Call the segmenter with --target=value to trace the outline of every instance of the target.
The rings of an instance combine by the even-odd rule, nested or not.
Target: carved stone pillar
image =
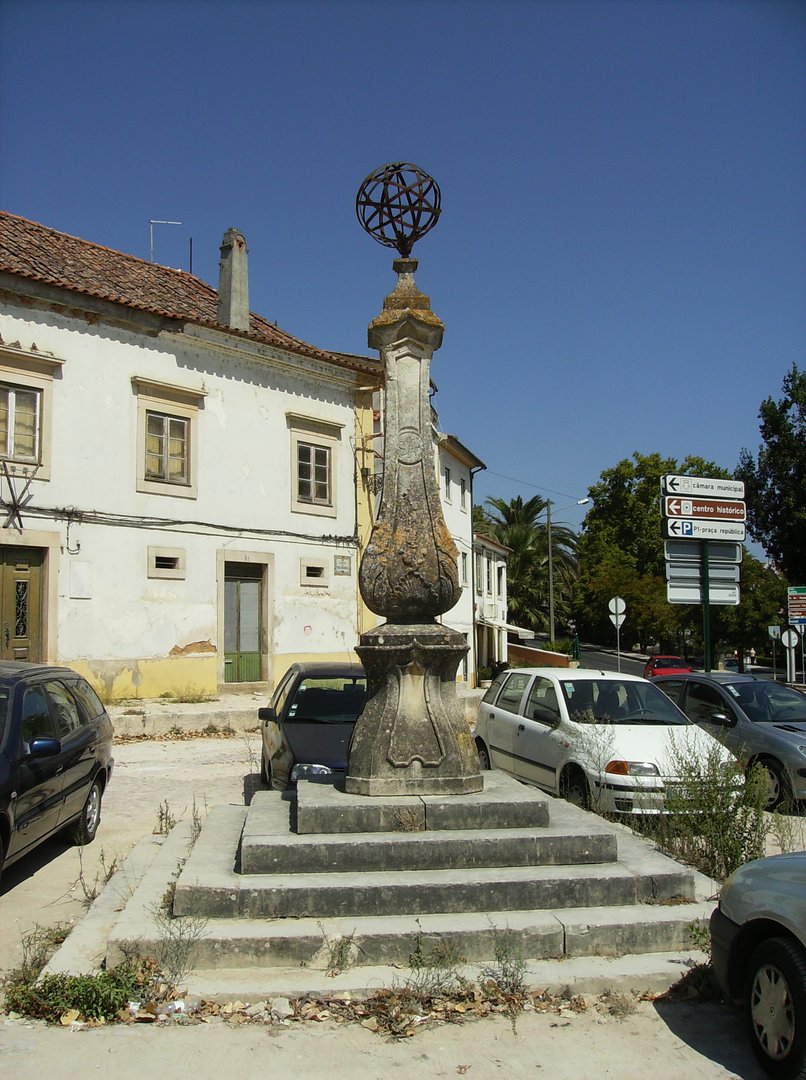
[[[347,792],[369,795],[436,795],[472,793],[483,788],[475,746],[460,709],[455,686],[456,669],[468,649],[462,634],[436,622],[436,617],[452,608],[460,596],[456,549],[443,518],[436,475],[430,401],[430,359],[442,342],[443,326],[414,282],[417,260],[402,257],[393,263],[399,278],[395,290],[385,299],[383,312],[369,325],[369,346],[380,350],[385,372],[384,445],[384,477],[378,515],[360,565],[359,586],[367,606],[388,621],[362,636],[357,650],[368,676],[368,702],[357,722],[350,749],[346,783]]]

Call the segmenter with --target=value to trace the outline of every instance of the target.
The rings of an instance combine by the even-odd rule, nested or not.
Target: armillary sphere
[[[372,172],[361,184],[356,200],[356,211],[360,224],[373,238],[384,246],[396,248],[402,258],[408,258],[415,243],[435,226],[441,213],[441,193],[436,181],[416,165],[404,162],[386,164]]]

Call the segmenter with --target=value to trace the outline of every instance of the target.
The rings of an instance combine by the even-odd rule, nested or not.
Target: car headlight
[[[798,748],[802,754],[806,755],[806,746],[800,744]]]
[[[333,771],[331,768],[323,765],[306,763],[307,764],[298,764],[293,767],[291,773],[291,781],[296,782],[300,780],[305,780],[314,777],[331,775]]]
[[[645,761],[628,761],[621,759],[612,759],[605,767],[605,773],[626,776],[626,775],[637,776],[659,776],[659,771],[657,767],[654,763]]]

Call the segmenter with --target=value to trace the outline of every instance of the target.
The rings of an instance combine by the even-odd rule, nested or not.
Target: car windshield
[[[754,723],[777,722],[806,722],[806,696],[800,692],[771,681],[727,683],[725,688],[749,718]]]
[[[666,657],[664,658],[659,658],[656,662],[656,666],[671,669],[687,669],[689,665],[682,658],[676,657]]]
[[[667,696],[651,683],[612,679],[585,679],[569,677],[561,680],[562,691],[567,705],[570,718],[577,723],[590,723],[687,725],[689,721]]]
[[[353,722],[362,711],[366,695],[366,680],[364,676],[346,677],[307,677],[298,685],[286,715],[286,721],[297,722],[303,721],[329,723]]]

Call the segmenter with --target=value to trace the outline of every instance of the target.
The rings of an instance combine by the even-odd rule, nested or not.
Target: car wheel
[[[477,745],[479,767],[481,771],[486,771],[491,769],[491,764],[488,749],[483,745],[485,744],[479,742]]]
[[[571,804],[587,810],[591,804],[589,787],[584,774],[578,767],[565,773],[561,785],[561,794]]]
[[[91,843],[95,837],[100,823],[102,794],[100,782],[96,780],[92,785],[80,817],[73,827],[72,836],[75,843],[80,846]]]
[[[785,1080],[804,1080],[806,1076],[806,952],[789,938],[771,938],[759,944],[752,955],[749,966],[744,999],[746,1024],[754,1053],[761,1064],[770,1075]]]
[[[789,804],[792,800],[791,789],[786,771],[780,763],[770,758],[762,758],[759,763],[766,772],[768,779],[768,797],[765,809],[769,811],[778,808],[783,804]]]

